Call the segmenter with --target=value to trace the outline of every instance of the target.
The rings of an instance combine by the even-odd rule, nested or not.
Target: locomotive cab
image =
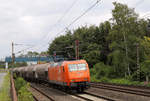
[[[90,87],[90,76],[89,69],[88,65],[85,60],[76,60],[78,61],[73,61],[68,63],[68,74],[70,85],[69,83],[70,87],[81,90],[84,91],[82,90],[86,89]]]

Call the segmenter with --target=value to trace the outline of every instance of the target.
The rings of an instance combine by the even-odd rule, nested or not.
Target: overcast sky
[[[95,0],[0,0],[0,58],[11,55],[11,42],[13,41],[14,43],[21,44],[25,44],[25,45],[19,46],[15,46],[15,52],[19,51],[25,48],[27,48],[30,46],[24,46],[27,44],[28,45],[34,45],[36,44],[37,46],[29,50],[32,51],[43,51],[47,50],[48,45],[45,43],[47,43],[53,40],[57,33],[59,32],[66,26],[74,19],[80,15],[88,8],[97,1]],[[70,29],[75,29],[80,26],[89,25],[98,25],[102,22],[111,18],[111,11],[113,8],[112,2],[115,1],[127,4],[129,7],[134,8],[137,13],[141,16],[149,12],[150,14],[150,7],[149,9],[150,1],[150,0],[103,0],[89,12],[69,28]],[[59,21],[58,23],[58,21],[60,18],[64,18]]]

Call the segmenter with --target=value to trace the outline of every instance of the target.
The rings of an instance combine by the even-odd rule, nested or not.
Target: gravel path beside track
[[[6,74],[7,73],[0,73],[0,88],[1,88],[3,81],[4,77]]]

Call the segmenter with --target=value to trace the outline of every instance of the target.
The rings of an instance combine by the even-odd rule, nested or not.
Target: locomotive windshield
[[[86,69],[86,64],[69,64],[69,71],[72,72],[70,71],[75,71],[86,70],[87,68]]]

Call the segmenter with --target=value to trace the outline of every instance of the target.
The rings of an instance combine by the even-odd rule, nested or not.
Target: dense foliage
[[[90,68],[92,79],[97,80],[97,79],[114,78],[125,78],[129,80],[144,81],[149,78],[150,74],[150,59],[150,34],[147,29],[148,21],[143,19],[140,19],[137,13],[135,13],[134,9],[128,8],[128,6],[123,4],[114,2],[114,8],[112,11],[112,18],[108,21],[106,21],[102,23],[98,26],[90,25],[92,26],[86,26],[80,27],[77,29],[73,31],[67,31],[66,34],[58,37],[49,45],[48,53],[51,55],[55,52],[57,53],[55,54],[63,55],[67,58],[74,58],[75,56],[75,40],[79,40],[79,51],[80,59],[85,59],[88,63]]]
[[[21,54],[17,57],[32,57],[43,56],[47,56],[47,52],[41,52],[41,53],[34,51],[27,51],[29,52],[25,54]]]
[[[29,85],[23,78],[19,77],[17,78],[16,78],[15,82],[15,86],[18,96],[18,100],[21,101],[34,101],[33,96],[32,98],[32,93],[28,91]]]

